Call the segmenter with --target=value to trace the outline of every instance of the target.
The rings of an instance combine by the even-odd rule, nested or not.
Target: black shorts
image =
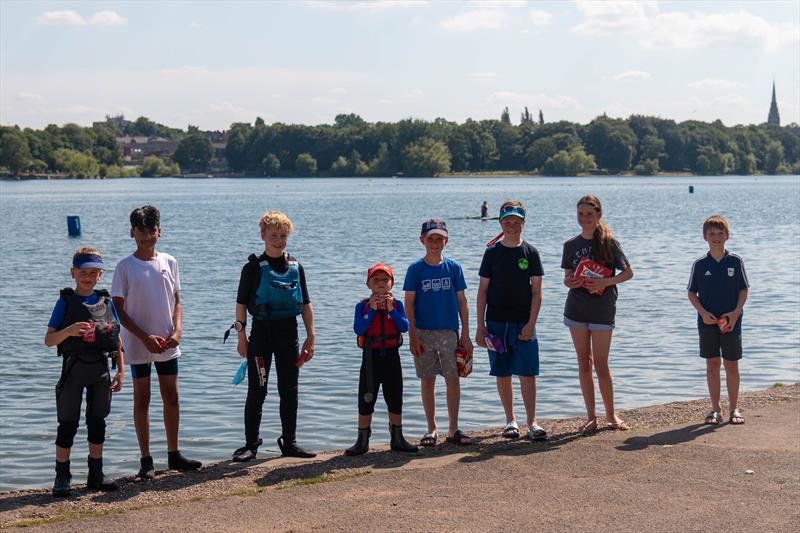
[[[370,354],[372,355],[362,354],[362,363],[359,378],[359,386],[358,409],[360,415],[367,416],[373,414],[379,388],[382,388],[383,395],[389,413],[400,415],[402,411],[403,391],[402,371],[398,348],[386,348],[386,355]],[[370,387],[366,363],[366,357],[372,357],[372,382]],[[367,396],[367,392],[371,392],[371,396]]]
[[[154,363],[158,375],[178,375],[178,358],[174,358],[166,361],[157,361]],[[151,363],[144,363],[140,364],[134,364],[130,365],[132,378],[135,379],[150,377],[152,368]]]
[[[707,325],[703,324],[698,326],[699,336],[699,344],[700,356],[707,359],[722,356],[723,359],[730,361],[735,361],[742,358],[742,351],[741,330],[728,333],[722,333],[717,325]]]

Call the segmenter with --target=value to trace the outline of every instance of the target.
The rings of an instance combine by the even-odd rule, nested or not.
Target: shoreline
[[[475,439],[475,445],[463,447],[440,443],[435,449],[424,449],[418,456],[388,451],[386,432],[381,428],[376,430],[370,452],[359,457],[345,457],[340,450],[328,450],[311,459],[277,458],[258,459],[245,463],[234,463],[228,460],[206,465],[198,472],[183,473],[160,471],[152,482],[135,481],[132,476],[119,478],[120,490],[112,493],[88,492],[78,478],[73,478],[74,496],[66,499],[53,499],[48,488],[14,490],[0,493],[0,529],[18,526],[36,526],[135,511],[139,509],[158,510],[200,503],[223,502],[230,498],[260,495],[266,497],[305,486],[360,477],[379,472],[394,472],[403,476],[420,475],[430,469],[467,458],[483,463],[505,456],[549,451],[548,457],[557,456],[575,443],[592,442],[596,439],[625,439],[640,432],[675,425],[700,423],[708,410],[708,398],[654,405],[623,411],[619,413],[633,428],[627,432],[600,431],[595,436],[581,437],[576,432],[582,418],[539,420],[551,436],[548,443],[533,443],[523,438],[510,442],[499,435],[500,428],[490,428],[469,433]],[[785,385],[777,384],[768,389],[746,392],[740,395],[740,407],[747,418],[749,412],[800,399],[800,384]],[[757,425],[759,420],[750,418],[746,424]],[[723,398],[723,415],[728,414]],[[453,465],[455,469],[467,467]]]

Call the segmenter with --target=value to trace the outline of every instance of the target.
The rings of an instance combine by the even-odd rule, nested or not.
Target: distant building
[[[141,162],[145,157],[153,155],[164,158],[171,158],[177,148],[178,143],[161,137],[131,136],[116,137],[117,143],[121,146],[123,153],[123,159],[132,162]]]
[[[773,81],[772,99],[769,112],[767,123],[768,126],[773,126],[780,127],[780,117],[777,105],[776,99],[775,82]]]
[[[125,119],[123,115],[119,115],[115,116],[106,115],[105,120],[100,122],[93,122],[93,128],[97,129],[104,126],[111,126],[119,132],[125,131],[125,129],[133,124],[133,122]]]

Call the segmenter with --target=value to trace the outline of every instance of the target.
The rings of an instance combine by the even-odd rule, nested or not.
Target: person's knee
[[[104,418],[93,416],[88,416],[86,421],[88,436],[87,440],[90,443],[99,445],[104,443],[105,437],[106,422]]]
[[[74,438],[77,432],[79,424],[79,420],[67,421],[60,420],[58,425],[56,441],[55,442],[57,446],[64,448],[71,448],[73,444]]]
[[[594,364],[594,359],[592,354],[590,350],[586,351],[578,354],[578,366],[579,372],[584,373],[591,372]]]
[[[706,365],[708,370],[715,371],[719,371],[720,367],[721,367],[722,361],[720,357],[712,357],[706,359]]]
[[[607,378],[611,376],[610,370],[607,359],[601,359],[603,360],[598,360],[594,362],[594,366],[595,372],[599,378]]]
[[[161,395],[162,401],[165,407],[178,408],[179,404],[179,394],[177,388],[165,388],[161,390]]]
[[[738,376],[739,370],[738,360],[724,360],[723,364],[727,375],[732,376]]]
[[[134,394],[133,403],[135,410],[140,411],[145,411],[149,409],[150,402],[151,396],[149,391],[141,391]]]

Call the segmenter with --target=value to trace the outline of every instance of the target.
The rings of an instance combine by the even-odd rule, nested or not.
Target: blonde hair
[[[509,200],[504,201],[500,207],[500,211],[502,212],[502,211],[505,207],[510,205],[511,206],[520,207],[525,210],[525,206],[520,201],[512,199],[507,199]]]
[[[703,233],[704,237],[710,229],[718,229],[724,231],[726,235],[730,235],[730,227],[728,221],[719,214],[716,214],[709,217],[704,221],[703,228]]]
[[[74,254],[72,259],[73,263],[79,255],[86,254],[92,254],[97,255],[102,257],[102,255],[96,248],[90,247],[80,247]]]
[[[289,218],[286,215],[279,211],[270,211],[263,214],[259,222],[259,226],[262,232],[269,226],[276,227],[289,233],[293,232],[293,224]]]
[[[613,235],[609,226],[600,218],[598,221],[597,226],[593,234],[592,243],[592,249],[601,263],[612,264],[614,260],[613,258],[612,243]],[[585,195],[579,199],[576,207],[583,205],[589,205],[602,218],[602,206],[599,199],[593,195]]]

